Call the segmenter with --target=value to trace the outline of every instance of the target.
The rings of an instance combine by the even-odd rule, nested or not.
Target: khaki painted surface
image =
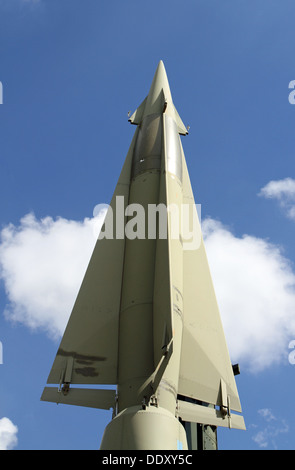
[[[222,405],[220,389],[221,378],[225,382],[227,393],[230,398],[230,406],[232,410],[241,411],[241,407],[223,328],[211,276],[203,240],[201,236],[199,248],[183,252],[184,288],[183,294],[184,298],[184,327],[180,371],[179,394],[190,397],[216,405]],[[184,155],[183,156],[183,194],[184,202],[194,204],[194,200]]]
[[[125,240],[102,239],[97,242],[70,317],[50,373],[47,383],[52,384],[57,384],[65,382],[65,374],[68,363],[71,369],[69,381],[74,384],[117,384],[118,332],[118,328],[122,281]],[[110,205],[116,215],[115,196],[124,196],[126,205],[128,203],[133,149],[137,136],[136,132],[129,150]]]
[[[138,125],[111,203],[115,215],[115,196],[124,196],[124,210],[128,204],[140,204],[145,210],[146,233],[144,238],[104,239],[97,242],[48,379],[49,384],[118,384],[117,415],[106,429],[103,445],[105,449],[176,448],[178,438],[184,431],[179,422],[178,394],[223,407],[219,414],[211,414],[209,418],[224,425],[224,413],[229,414],[230,410],[241,411],[240,403],[199,224],[195,234],[199,244],[192,250],[184,249],[185,234],[180,226],[179,236],[174,238],[171,213],[167,218],[167,239],[147,239],[148,215],[148,204],[174,204],[181,214],[181,204],[189,204],[196,216],[196,208],[185,159],[179,135],[187,132],[173,104],[164,65],[160,61],[148,96],[131,117],[130,122]],[[205,410],[193,410],[191,404],[181,406],[187,420],[203,419]],[[87,397],[70,391],[69,398],[86,406],[93,406],[93,395]],[[44,396],[50,401],[56,401],[56,396],[47,390]],[[235,418],[230,425],[241,428],[241,421]],[[124,222],[134,222],[132,209]],[[110,404],[107,398],[102,407]],[[185,440],[181,436],[183,448]]]
[[[163,408],[151,406],[144,409],[135,406],[124,410],[119,414],[109,423],[104,432],[101,445],[100,450],[119,450],[123,449],[142,450],[178,450],[180,449],[187,450],[187,443],[185,431],[181,424],[170,412]]]

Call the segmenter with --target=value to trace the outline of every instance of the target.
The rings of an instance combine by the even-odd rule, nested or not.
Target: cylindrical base
[[[184,428],[177,418],[164,408],[152,406],[148,406],[144,409],[138,406],[134,406],[126,409],[120,413],[109,423],[104,432],[101,444],[100,450],[173,450],[188,449],[187,445],[186,434]]]

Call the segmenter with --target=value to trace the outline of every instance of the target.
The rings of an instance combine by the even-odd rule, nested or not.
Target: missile
[[[188,133],[173,103],[164,63],[160,60],[147,97],[129,118],[130,123],[137,126],[105,219],[49,375],[41,400],[51,402],[113,410],[113,417],[104,431],[100,450],[126,450],[189,449],[184,422],[241,429],[245,429],[241,406],[209,268],[194,198],[180,136]],[[113,385],[110,389],[94,387],[100,385]],[[93,388],[75,387],[88,384]]]

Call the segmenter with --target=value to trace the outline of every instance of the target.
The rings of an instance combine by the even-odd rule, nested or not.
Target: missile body
[[[179,134],[186,135],[187,131],[174,106],[164,65],[160,61],[147,97],[129,119],[137,127],[99,238],[96,245],[48,379],[48,384],[59,384],[59,388],[45,387],[41,400],[108,409],[114,408],[113,418],[105,430],[100,449],[187,449],[187,439],[181,420],[219,426],[245,428],[242,416],[233,414],[232,410],[240,412],[241,408],[212,283],[186,164]],[[85,389],[71,388],[70,384],[117,384],[117,390]],[[110,218],[117,234],[123,212],[124,232],[114,238],[104,237]],[[186,224],[193,226],[190,233]],[[192,239],[188,243],[188,231]]]
[[[135,120],[139,126],[133,153],[129,199],[129,205],[140,204],[145,214],[145,233],[143,239],[126,239],[119,327],[118,384],[118,415],[106,430],[101,449],[111,449],[114,442],[112,429],[119,427],[122,435],[129,433],[128,440],[132,434],[133,446],[150,446],[154,448],[159,444],[169,448],[182,445],[186,448],[185,431],[176,416],[176,404],[178,385],[182,331],[182,308],[181,304],[182,280],[182,247],[179,238],[175,244],[174,256],[178,261],[176,266],[170,266],[167,240],[149,239],[148,234],[149,215],[149,206],[163,204],[166,208],[168,196],[167,178],[169,178],[171,196],[169,201],[176,204],[181,202],[182,157],[178,132],[168,83],[163,63],[160,62],[141,116],[136,119],[136,112],[131,121]],[[155,375],[161,361],[167,362],[167,366],[160,382]],[[171,305],[171,295],[179,291],[178,300]],[[171,269],[176,268],[173,274],[174,286],[170,285]],[[164,156],[169,147],[169,169]],[[174,326],[173,347],[171,326],[172,322]],[[173,354],[169,353],[168,348],[173,348]],[[166,430],[171,428],[171,437]],[[127,419],[129,425],[123,425]]]

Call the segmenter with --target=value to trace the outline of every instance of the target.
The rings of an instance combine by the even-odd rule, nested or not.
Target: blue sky
[[[134,111],[147,94],[159,60],[164,60],[175,106],[191,133],[182,140],[196,202],[202,205],[203,230],[217,295],[233,362],[240,362],[241,375],[236,378],[247,428],[246,432],[220,429],[218,435],[219,447],[225,449],[294,449],[294,398],[295,366],[289,363],[289,344],[295,337],[295,215],[294,127],[295,106],[289,103],[289,82],[295,79],[294,44],[294,2],[267,0],[186,0],[185,4],[171,0],[140,2],[134,0],[101,2],[93,0],[0,0],[0,78],[3,88],[3,102],[0,106],[0,337],[3,353],[0,369],[0,447],[20,449],[97,449],[111,414],[105,411],[42,403],[40,397],[95,240],[94,206],[110,200],[135,129],[128,122],[127,111]]]

